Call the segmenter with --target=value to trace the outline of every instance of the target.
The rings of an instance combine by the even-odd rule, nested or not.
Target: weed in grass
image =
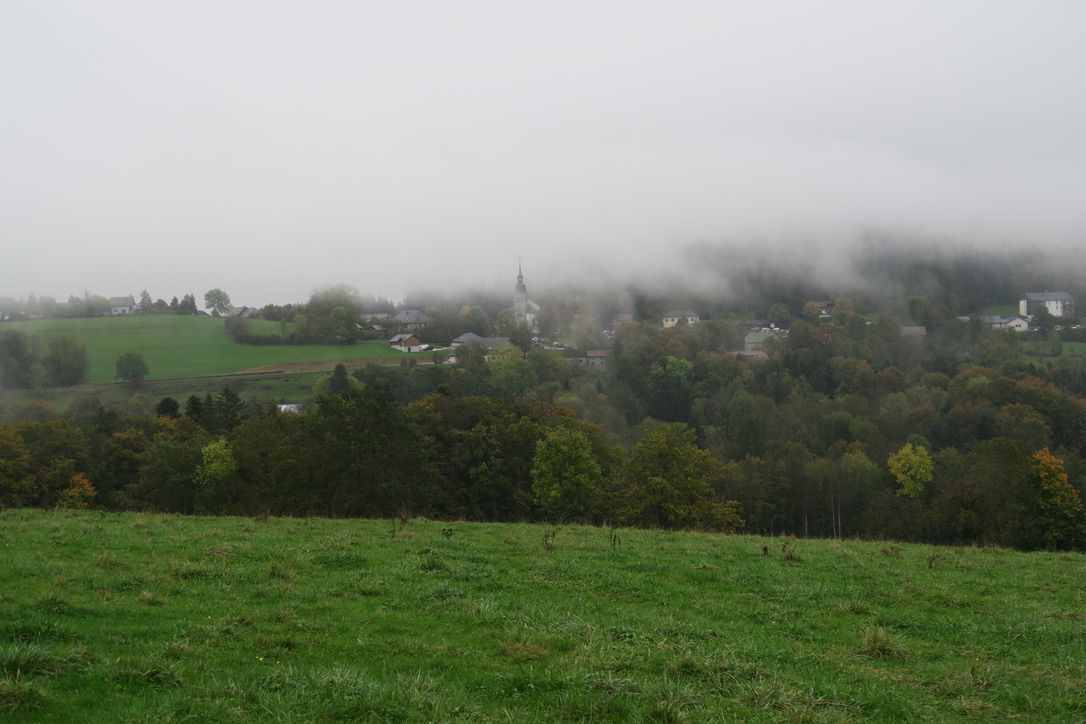
[[[423,556],[419,564],[419,570],[427,572],[444,571],[448,571],[448,566],[440,556],[431,553]]]
[[[215,573],[205,566],[196,564],[183,564],[173,568],[170,575],[176,580],[192,581],[197,580],[206,580],[215,576]]]
[[[30,621],[28,622],[14,622],[6,625],[0,629],[0,638],[5,638],[13,642],[29,643],[34,642],[65,642],[74,640],[78,637],[69,630],[61,628],[51,621]]]
[[[449,539],[453,536],[453,528],[449,527],[442,528],[442,534],[444,538]]]
[[[85,669],[89,664],[89,657],[84,649],[77,648],[59,652],[52,648],[35,643],[18,643],[0,648],[0,672],[16,676],[53,676],[63,673]]]
[[[295,574],[292,570],[276,563],[274,563],[269,566],[267,574],[269,578],[289,582],[294,580]]]
[[[932,569],[939,558],[938,554],[930,554],[927,558],[927,565],[929,569]]]
[[[160,606],[164,605],[164,601],[156,594],[148,590],[144,590],[139,594],[138,601],[141,605],[150,606]]]
[[[859,654],[871,657],[886,658],[898,658],[904,656],[907,652],[906,647],[893,636],[888,630],[881,626],[866,626],[863,630],[863,635],[861,645],[857,650]]]
[[[452,600],[459,599],[464,597],[464,593],[458,589],[454,588],[446,583],[442,583],[432,592],[431,597],[436,603],[444,603]]]
[[[544,532],[542,539],[543,548],[547,550],[554,550],[555,546],[555,541],[557,530]]]
[[[78,609],[70,604],[65,599],[54,593],[50,593],[40,599],[35,606],[39,611],[50,614],[57,615],[74,615],[80,612]]]
[[[9,714],[13,714],[21,710],[36,709],[40,708],[45,704],[46,698],[42,690],[36,683],[28,681],[20,676],[5,676],[0,679],[0,712],[5,711]]]
[[[109,677],[119,683],[168,688],[180,688],[184,681],[174,665],[165,665],[155,665],[147,668],[129,667],[114,671]]]
[[[192,649],[187,639],[181,638],[168,642],[165,646],[164,653],[166,657],[173,659],[184,659],[189,658],[192,654]]]
[[[874,612],[866,603],[861,600],[849,600],[841,603],[837,606],[837,610],[842,613],[853,615],[866,616],[875,614]]]
[[[97,557],[95,563],[97,567],[107,571],[114,571],[126,569],[127,565],[120,561],[109,551],[101,551]]]
[[[546,647],[529,641],[517,640],[499,642],[498,649],[500,654],[505,657],[519,663],[537,660],[547,655],[548,651]]]
[[[782,543],[781,552],[781,557],[783,561],[797,562],[801,560],[796,551],[795,541],[790,540],[786,540]]]
[[[225,561],[229,559],[233,551],[232,545],[225,543],[214,547],[209,550],[209,556],[220,561]]]
[[[587,687],[593,690],[609,694],[638,694],[642,692],[642,688],[634,678],[627,676],[619,676],[612,669],[590,674],[587,678]]]
[[[890,544],[886,544],[881,547],[881,553],[886,556],[896,558],[900,558],[900,547],[896,545]]]

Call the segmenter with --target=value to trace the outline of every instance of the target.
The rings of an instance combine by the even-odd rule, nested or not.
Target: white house
[[[690,310],[675,310],[667,312],[663,317],[662,322],[663,327],[668,328],[676,326],[682,321],[687,326],[694,326],[701,320],[697,312]]]
[[[110,303],[111,315],[129,315],[134,313],[136,307],[136,303],[133,297],[131,295],[124,297],[111,297],[109,301]]]
[[[1068,292],[1043,292],[1026,292],[1019,303],[1019,316],[1028,317],[1038,314],[1043,307],[1054,317],[1072,316],[1074,312],[1074,300]]]
[[[1011,329],[1017,332],[1024,332],[1029,330],[1029,322],[1028,318],[1021,316],[1004,317],[996,315],[984,315],[977,317],[981,323],[987,325],[992,329],[998,330],[1005,329]],[[972,318],[968,316],[961,316],[957,318],[962,321],[969,322]]]

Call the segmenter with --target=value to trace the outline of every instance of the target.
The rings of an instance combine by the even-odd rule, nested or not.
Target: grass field
[[[142,354],[150,369],[149,379],[178,378],[237,372],[258,366],[307,362],[409,357],[430,358],[430,353],[405,354],[390,349],[386,341],[379,340],[360,342],[354,345],[291,345],[257,346],[236,344],[227,334],[222,319],[196,316],[155,315],[151,316],[107,317],[0,323],[0,332],[13,329],[36,335],[44,341],[57,336],[73,337],[87,347],[90,366],[87,382],[113,382],[116,360],[124,352],[132,351]]]
[[[561,527],[549,546],[543,538],[552,528],[524,525],[298,519],[191,518],[155,515],[10,511],[0,514],[0,709],[14,721],[455,720],[491,721],[938,720],[1021,718],[1032,721],[1081,721],[1086,715],[1086,558],[1077,554],[1026,554],[993,549],[953,549],[868,542],[799,541],[660,532]]]

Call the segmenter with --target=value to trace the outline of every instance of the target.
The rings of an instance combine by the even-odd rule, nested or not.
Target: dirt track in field
[[[336,365],[341,363],[349,368],[373,364],[380,365],[398,365],[399,358],[361,358],[363,359],[298,362],[262,365],[238,371],[245,374],[265,374],[279,372],[298,372],[328,370],[334,369]],[[400,359],[409,359],[407,356]],[[417,363],[426,364],[420,361]]]

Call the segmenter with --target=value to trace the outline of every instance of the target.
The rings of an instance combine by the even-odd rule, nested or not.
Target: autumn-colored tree
[[[714,493],[712,483],[725,476],[725,467],[711,453],[697,446],[694,432],[682,425],[666,425],[646,433],[636,445],[633,455],[626,465],[620,480],[618,516],[622,522],[632,525],[649,527],[686,528],[732,531],[742,525],[737,501],[719,499]]]
[[[219,513],[230,502],[231,494],[236,486],[238,465],[230,445],[224,438],[218,438],[205,445],[201,450],[202,461],[196,468],[192,479],[196,487],[196,506],[206,512]]]
[[[899,485],[898,495],[916,498],[923,497],[933,476],[933,461],[927,449],[907,442],[903,447],[889,457],[887,463],[890,471]]]
[[[59,494],[58,504],[63,508],[74,509],[87,509],[91,507],[95,499],[97,492],[90,480],[82,473],[75,473],[71,478],[69,486]]]
[[[1046,547],[1059,548],[1080,548],[1086,545],[1086,508],[1078,492],[1070,483],[1063,461],[1058,458],[1046,447],[1032,454],[1031,466],[1038,490],[1038,501],[1045,527],[1044,540]]]

